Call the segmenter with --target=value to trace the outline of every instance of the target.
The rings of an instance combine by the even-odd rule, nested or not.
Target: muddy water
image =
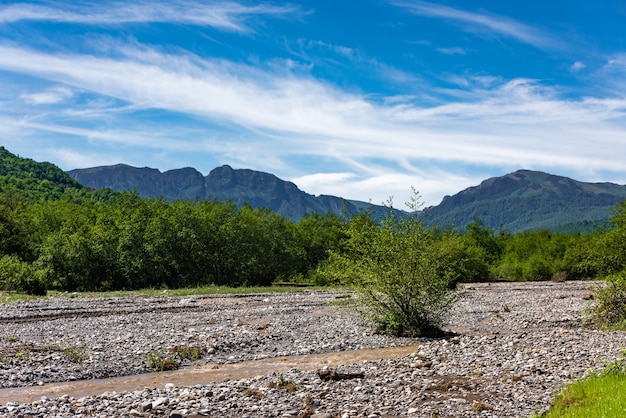
[[[45,384],[44,386],[18,388],[0,389],[0,405],[9,402],[30,403],[44,396],[51,398],[62,396],[66,394],[76,398],[113,391],[120,393],[143,389],[144,387],[161,388],[168,383],[172,383],[179,387],[216,382],[232,379],[239,379],[276,373],[285,373],[293,368],[304,370],[312,370],[326,366],[331,367],[375,360],[400,358],[418,350],[418,344],[410,346],[336,352],[323,354],[281,357],[223,365],[209,365],[198,368],[185,368],[174,371],[153,373],[110,378]]]

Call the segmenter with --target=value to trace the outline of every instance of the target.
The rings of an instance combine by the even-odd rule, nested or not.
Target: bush
[[[47,287],[43,279],[42,272],[36,269],[29,263],[21,261],[16,255],[5,255],[0,260],[0,286],[9,291],[13,291],[24,292],[30,295],[43,296],[47,295]]]
[[[594,299],[595,303],[588,312],[590,321],[595,325],[601,327],[626,329],[626,273],[625,272],[607,277],[605,286],[598,288]]]
[[[368,215],[360,215],[352,219],[347,228],[347,239],[344,252],[331,252],[328,262],[321,267],[317,274],[326,275],[331,283],[338,277],[345,283],[352,284],[358,295],[358,311],[372,319],[376,325],[377,332],[399,336],[439,336],[446,314],[461,294],[454,288],[465,267],[463,255],[455,241],[447,242],[445,236],[439,237],[431,230],[425,229],[417,217],[396,218],[391,207],[388,216],[379,226]]]

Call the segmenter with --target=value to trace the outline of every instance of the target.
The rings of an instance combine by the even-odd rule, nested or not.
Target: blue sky
[[[502,175],[522,168],[540,170],[584,181],[626,182],[626,2],[619,0],[523,1],[453,0],[438,2],[392,0],[275,2],[170,0],[158,1],[68,1],[0,2],[0,145],[21,156],[57,164],[65,170],[121,163],[164,170],[193,166],[204,174],[221,164],[269,172],[297,184],[303,191],[381,203],[392,195],[398,207],[411,196],[411,187],[418,189],[426,206],[438,204],[443,198],[490,177]]]

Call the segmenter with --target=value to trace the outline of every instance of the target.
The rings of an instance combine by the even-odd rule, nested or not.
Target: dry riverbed
[[[115,416],[162,417],[224,416],[229,417],[319,417],[450,416],[512,417],[529,416],[546,407],[561,386],[619,357],[626,344],[624,333],[586,329],[581,322],[592,282],[567,282],[563,283],[510,283],[472,284],[465,287],[466,296],[458,303],[448,322],[455,336],[439,340],[393,338],[372,334],[371,326],[339,304],[349,300],[343,292],[311,292],[221,297],[217,296],[134,298],[55,299],[0,305],[0,389],[0,416],[21,417]],[[181,365],[180,370],[149,374],[148,358],[167,358]],[[336,371],[347,379],[322,381],[319,372]]]

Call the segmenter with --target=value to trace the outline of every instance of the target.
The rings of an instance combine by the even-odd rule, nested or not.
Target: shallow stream
[[[76,398],[93,395],[97,395],[107,392],[129,392],[142,389],[146,387],[155,388],[161,388],[170,382],[179,387],[210,383],[233,379],[240,379],[277,373],[285,373],[294,368],[301,370],[313,370],[324,367],[332,367],[382,359],[393,359],[402,357],[417,351],[419,344],[410,346],[394,347],[364,350],[357,350],[298,356],[279,357],[229,364],[182,368],[174,371],[159,372],[102,379],[85,380],[55,383],[48,383],[42,386],[34,386],[4,389],[0,389],[0,404],[4,405],[8,402],[30,403],[40,399],[44,396],[51,398],[66,395]]]

